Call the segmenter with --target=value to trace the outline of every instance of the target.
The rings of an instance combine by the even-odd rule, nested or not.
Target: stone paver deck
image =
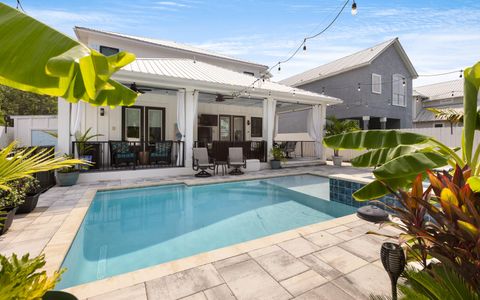
[[[236,247],[235,251],[223,250],[224,259],[202,260],[197,260],[197,266],[190,268],[172,268],[167,272],[145,271],[151,279],[143,280],[127,272],[121,284],[111,282],[115,277],[105,279],[105,284],[87,284],[70,290],[82,299],[202,299],[336,299],[367,299],[370,294],[388,294],[390,286],[388,277],[379,260],[379,248],[385,238],[366,234],[370,230],[379,230],[377,226],[368,223],[353,216],[350,216],[322,223],[316,224],[294,234],[285,234],[280,238],[266,238]],[[154,178],[125,181],[103,181],[96,184],[81,184],[71,187],[54,187],[41,196],[37,209],[30,214],[17,216],[10,230],[4,235],[0,236],[0,253],[7,255],[12,253],[23,254],[28,252],[33,256],[42,253],[48,243],[51,248],[53,237],[61,239],[60,229],[74,208],[87,207],[90,202],[85,195],[91,193],[91,189],[99,188],[186,181],[193,180],[191,176],[171,178]],[[312,173],[326,176],[339,173],[344,174],[364,174],[365,170],[322,166],[314,167],[285,169],[276,171],[268,170],[247,174],[241,177],[219,176],[191,181],[193,184],[279,175],[291,175],[301,173]],[[393,229],[383,228],[384,233],[394,234]],[[79,228],[70,228],[71,233]]]

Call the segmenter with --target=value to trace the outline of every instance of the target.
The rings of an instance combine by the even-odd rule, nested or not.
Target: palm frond
[[[463,122],[464,113],[450,108],[439,109],[435,108],[427,108],[427,110],[433,113],[434,113],[435,117],[440,120],[445,120],[450,122],[454,124],[461,123]]]

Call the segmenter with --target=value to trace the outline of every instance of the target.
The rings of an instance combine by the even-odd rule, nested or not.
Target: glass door
[[[220,115],[219,130],[219,140],[222,141],[230,141],[231,139],[231,118],[230,116]]]
[[[129,141],[139,141],[142,139],[143,111],[142,107],[124,107],[124,119],[123,134],[124,140]]]
[[[237,142],[244,141],[245,137],[245,117],[243,116],[233,116],[233,137],[235,142]]]
[[[150,107],[146,109],[146,120],[145,129],[147,141],[149,143],[154,143],[162,141],[165,139],[165,128],[164,124],[165,120],[165,108],[150,108]]]

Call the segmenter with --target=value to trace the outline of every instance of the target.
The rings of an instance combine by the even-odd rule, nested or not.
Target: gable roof
[[[448,81],[432,84],[422,86],[414,87],[413,95],[428,98],[428,100],[448,99],[451,98],[463,97],[464,93],[464,83],[463,79],[458,79],[454,80]]]
[[[130,35],[94,29],[83,27],[75,26],[74,31],[78,39],[80,39],[80,33],[83,31],[97,33],[119,38],[131,40],[148,44],[167,48],[180,50],[194,54],[206,55],[209,56],[233,61],[246,64],[252,65],[266,69],[268,69],[268,66],[244,60],[217,53],[193,46],[176,42],[174,41],[156,39],[144,37]]]
[[[194,61],[190,59],[170,58],[139,58],[124,67],[113,76],[121,80],[124,78],[130,80],[136,75],[139,76],[143,75],[142,78],[154,76],[156,82],[163,82],[164,84],[173,83],[177,84],[182,83],[194,86],[222,87],[234,91],[240,88],[247,88],[251,87],[253,77],[245,74],[200,61]],[[340,99],[307,91],[266,80],[265,82],[259,82],[252,93],[252,97],[256,94],[278,96],[290,100],[303,99],[332,104],[343,102]]]
[[[412,75],[413,78],[417,78],[418,75],[414,67],[400,43],[397,37],[374,46],[328,63],[280,81],[282,84],[286,84],[292,86],[299,86],[346,72],[352,70],[369,65],[381,54],[391,46],[395,47],[404,63]]]

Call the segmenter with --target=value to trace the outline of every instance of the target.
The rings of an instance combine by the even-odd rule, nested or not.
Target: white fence
[[[400,131],[416,133],[424,135],[433,137],[439,141],[452,148],[461,146],[461,142],[462,134],[463,127],[454,127],[452,133],[451,128],[447,127],[443,127],[441,128],[417,128],[401,129]],[[365,152],[366,151],[345,150],[341,150],[339,155],[343,156],[344,161],[349,161],[353,158]],[[324,150],[326,151],[327,159],[330,159],[333,154],[333,149],[327,148]],[[475,144],[477,146],[480,142],[480,133],[476,131]]]
[[[4,126],[0,126],[0,148],[4,148],[8,145],[13,141],[14,131],[12,127],[8,127],[7,126],[6,131]]]
[[[57,115],[37,115],[35,116],[11,116],[14,120],[14,139],[18,141],[20,146],[39,146],[56,145],[56,140],[55,135],[57,131]]]

